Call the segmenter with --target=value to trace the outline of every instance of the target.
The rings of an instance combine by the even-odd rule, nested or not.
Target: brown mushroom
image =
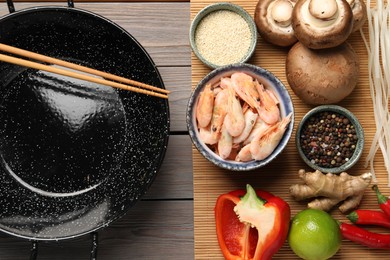
[[[278,46],[286,47],[293,45],[297,41],[291,24],[292,12],[295,1],[285,0],[259,0],[256,6],[254,19],[259,33],[262,38],[267,41]]]
[[[353,15],[353,27],[352,32],[358,31],[363,25],[367,20],[367,12],[366,5],[363,0],[347,0],[347,1],[351,7]]]
[[[292,19],[292,24],[296,37],[306,46],[313,49],[321,49],[334,47],[344,42],[351,33],[353,24],[353,17],[351,8],[346,0],[298,0],[293,10]]]
[[[316,105],[338,103],[352,93],[357,83],[359,74],[359,60],[357,54],[350,45],[346,42],[336,47],[327,49],[316,50],[310,49],[298,41],[289,51],[286,61],[286,75],[288,83],[295,94],[303,101],[308,104]]]

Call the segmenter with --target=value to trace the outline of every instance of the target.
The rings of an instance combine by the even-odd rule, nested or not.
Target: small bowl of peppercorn
[[[299,123],[296,134],[296,144],[299,154],[305,163],[313,169],[326,173],[333,173],[338,174],[352,167],[359,159],[362,153],[364,144],[364,132],[360,123],[354,114],[348,110],[338,105],[323,105],[314,108],[307,113]]]
[[[197,13],[191,24],[189,35],[191,47],[194,53],[204,64],[213,69],[221,67],[226,65],[238,63],[245,63],[254,53],[257,43],[257,30],[256,25],[251,15],[244,9],[241,6],[227,2],[219,2],[207,6]]]

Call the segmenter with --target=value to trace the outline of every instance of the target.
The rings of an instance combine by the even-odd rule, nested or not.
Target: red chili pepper
[[[390,217],[390,199],[387,197],[381,194],[377,185],[373,185],[372,189],[375,191],[377,196],[379,205],[383,212],[389,217]]]
[[[352,241],[371,248],[386,249],[390,249],[390,234],[380,234],[368,231],[364,229],[357,226],[345,223],[341,223],[340,225],[340,229],[343,237]]]
[[[350,213],[347,217],[350,221],[356,224],[369,225],[377,225],[390,228],[390,219],[384,212],[380,211],[358,209]]]
[[[233,259],[238,260],[257,260],[270,259],[283,245],[287,237],[291,215],[288,203],[276,196],[264,191],[259,190],[255,191],[250,185],[247,185],[247,191],[243,190],[236,190],[219,196],[216,203],[215,210],[216,228],[219,245],[224,256],[227,260]]]

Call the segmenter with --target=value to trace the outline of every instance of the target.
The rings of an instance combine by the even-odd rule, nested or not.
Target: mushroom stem
[[[336,18],[338,13],[338,6],[335,0],[311,0],[309,4],[309,11],[312,16],[318,19],[324,20],[325,21],[332,20]]]
[[[352,20],[353,16],[351,8],[346,0],[298,0],[294,7],[292,17],[292,24],[296,37],[306,46],[313,49],[317,49],[330,48],[339,45],[345,41],[351,33],[353,24]]]
[[[282,27],[287,27],[292,24],[291,23],[292,17],[293,6],[291,2],[287,0],[277,0],[270,6],[271,12],[271,16],[275,23]]]
[[[294,7],[296,3],[296,0],[258,0],[255,11],[254,19],[256,23],[257,29],[261,37],[266,41],[272,43],[276,45],[285,47],[290,46],[297,41],[294,31],[292,27]]]
[[[346,0],[351,7],[353,9],[355,5],[355,0]]]

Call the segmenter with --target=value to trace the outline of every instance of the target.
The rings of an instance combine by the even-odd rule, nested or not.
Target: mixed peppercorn
[[[312,163],[324,168],[329,168],[338,167],[346,163],[352,156],[355,150],[358,139],[355,128],[348,118],[341,114],[334,112],[323,111],[311,116],[302,127],[300,138],[300,145],[304,154]]]

